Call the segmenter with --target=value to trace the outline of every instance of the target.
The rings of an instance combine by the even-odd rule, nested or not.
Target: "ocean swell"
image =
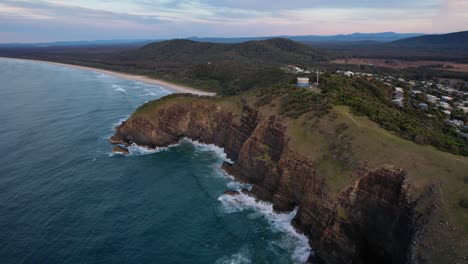
[[[291,257],[294,263],[305,263],[312,252],[310,247],[308,238],[304,235],[297,232],[291,223],[297,212],[297,207],[290,213],[281,214],[274,212],[272,204],[267,202],[259,201],[253,197],[241,192],[243,190],[251,190],[251,185],[233,180],[227,184],[227,188],[234,191],[238,191],[241,193],[237,195],[224,194],[217,198],[221,203],[222,211],[226,213],[232,213],[246,211],[254,211],[248,217],[252,219],[256,219],[262,217],[267,220],[273,231],[282,233],[280,241],[272,241],[275,245],[292,253]],[[222,159],[228,162],[234,162],[226,158],[225,150],[212,144],[205,144],[185,138],[181,141],[192,143],[199,151],[208,151],[213,153]],[[243,250],[229,257],[223,257],[215,263],[250,263],[248,256],[248,251]],[[230,179],[235,178],[224,172],[223,174]]]
[[[297,212],[297,208],[291,212],[282,214],[274,212],[272,204],[267,202],[259,201],[253,197],[241,192],[243,190],[251,190],[251,185],[235,181],[232,176],[223,171],[223,176],[228,178],[233,181],[227,183],[227,189],[235,191],[240,191],[238,195],[224,194],[217,198],[221,203],[221,211],[227,214],[246,211],[253,211],[248,216],[249,219],[253,219],[264,218],[271,227],[273,231],[281,233],[281,239],[271,242],[277,246],[292,253],[291,258],[294,263],[305,263],[312,252],[309,243],[308,238],[304,235],[297,232],[291,223]],[[186,138],[184,138],[176,144],[162,148],[151,149],[133,144],[127,147],[131,155],[135,156],[153,154],[178,146],[184,142],[192,144],[198,151],[208,152],[212,153],[224,161],[232,163],[227,157],[224,149],[212,144],[206,144]],[[250,263],[246,250],[243,250],[231,256],[224,256],[215,263]]]

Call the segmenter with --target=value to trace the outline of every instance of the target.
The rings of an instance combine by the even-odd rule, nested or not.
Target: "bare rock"
[[[112,150],[112,153],[128,154],[129,154],[129,150],[127,148],[120,146],[114,146]]]

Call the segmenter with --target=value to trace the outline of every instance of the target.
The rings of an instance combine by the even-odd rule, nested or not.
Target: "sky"
[[[203,37],[242,37],[288,35],[323,35],[346,34],[357,32],[369,33],[376,32],[421,33],[444,33],[468,30],[468,0],[363,0],[359,1],[343,0],[156,0],[0,0],[0,43],[124,39],[154,39],[181,38],[194,36]]]

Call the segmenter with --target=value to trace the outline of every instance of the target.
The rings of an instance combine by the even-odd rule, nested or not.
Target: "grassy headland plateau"
[[[311,246],[317,253],[311,260],[333,263],[417,263],[424,260],[433,263],[462,261],[466,253],[466,238],[468,234],[467,185],[468,158],[439,151],[432,147],[420,145],[404,139],[380,126],[365,116],[353,114],[356,110],[334,101],[324,92],[318,93],[284,85],[267,90],[252,91],[240,96],[219,98],[203,98],[186,95],[173,95],[143,105],[119,128],[110,142],[121,144],[137,144],[152,147],[170,145],[185,137],[223,147],[234,164],[224,163],[223,168],[238,179],[253,184],[252,194],[262,200],[271,201],[278,212],[291,210],[296,206],[300,207],[298,213],[293,221],[296,227],[309,236]]]

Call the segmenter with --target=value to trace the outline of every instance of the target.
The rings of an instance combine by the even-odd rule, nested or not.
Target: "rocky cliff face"
[[[318,172],[316,162],[296,152],[289,147],[285,124],[275,116],[261,117],[259,113],[246,105],[243,106],[240,118],[215,103],[205,100],[199,102],[195,100],[181,104],[162,104],[142,114],[137,112],[127,121],[118,127],[115,135],[110,138],[111,143],[128,145],[133,143],[150,147],[162,147],[177,143],[181,139],[185,137],[205,143],[223,147],[233,164],[227,163],[223,164],[223,169],[238,179],[253,184],[252,193],[259,199],[272,202],[275,210],[279,212],[291,211],[298,206],[298,212],[293,221],[294,225],[309,237],[311,246],[316,254],[310,257],[310,262],[321,263],[403,263],[410,262],[411,254],[411,244],[416,231],[415,216],[406,196],[405,181],[405,171],[393,168],[383,168],[373,171],[362,170],[355,184],[343,190],[337,195],[331,195],[326,188],[327,179]]]

